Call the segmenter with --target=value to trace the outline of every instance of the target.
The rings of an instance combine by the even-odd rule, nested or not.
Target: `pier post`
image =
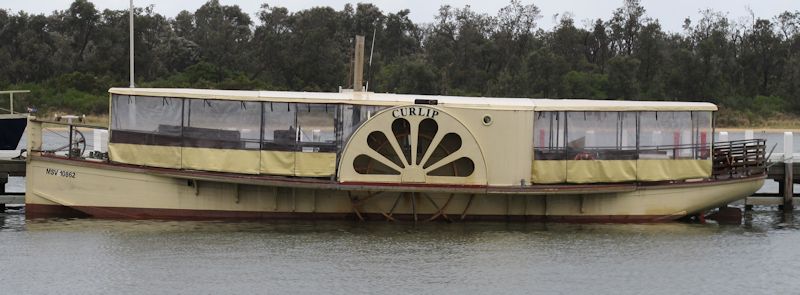
[[[9,173],[0,172],[0,195],[4,195],[6,192],[6,188],[5,188],[8,181],[9,175]],[[6,206],[6,204],[0,204],[0,213],[5,212]]]
[[[784,174],[783,195],[784,199],[783,206],[783,211],[789,211],[793,210],[793,132],[784,132],[784,160],[785,170]]]

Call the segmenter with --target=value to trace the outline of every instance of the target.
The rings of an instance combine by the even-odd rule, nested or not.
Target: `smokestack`
[[[364,54],[364,43],[365,39],[364,36],[356,36],[356,44],[355,51],[354,68],[353,91],[359,92],[363,90],[363,76]]]

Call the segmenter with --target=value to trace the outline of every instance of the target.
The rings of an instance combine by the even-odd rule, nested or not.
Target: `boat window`
[[[184,110],[183,139],[184,147],[218,148],[223,149],[259,149],[261,114],[261,103],[257,102],[200,99],[186,100]]]
[[[697,159],[707,159],[710,157],[711,145],[712,140],[711,135],[713,134],[712,127],[712,112],[704,111],[699,111],[695,112],[692,112],[692,116],[694,128],[694,136],[696,145],[695,150],[695,155]]]
[[[340,105],[340,115],[338,117],[341,132],[340,136],[338,140],[342,143],[346,143],[355,130],[378,112],[386,108],[382,106],[351,105]]]
[[[296,104],[292,103],[264,102],[263,123],[262,131],[263,135],[262,150],[289,151],[296,151],[296,141],[298,136],[297,123],[297,111]]]
[[[298,146],[300,151],[307,152],[336,152],[337,148],[336,137],[335,118],[338,106],[330,104],[297,104],[297,112]]]
[[[165,97],[156,97],[112,95],[111,135],[110,142],[146,145],[181,146],[181,117],[183,106],[182,99]]]
[[[636,144],[636,112],[585,112],[567,112],[567,139],[566,143],[567,153],[566,157],[570,160],[628,160],[637,159]]]
[[[564,146],[564,135],[565,121],[564,112],[535,112],[534,115],[534,159],[541,160],[564,160],[566,157]]]
[[[700,118],[694,121],[692,112],[640,112],[640,157],[648,159],[690,159],[699,156],[697,152],[695,144],[699,144],[701,139],[699,137],[695,137],[693,133],[699,134],[695,125],[700,123]],[[710,129],[710,116],[707,123]]]

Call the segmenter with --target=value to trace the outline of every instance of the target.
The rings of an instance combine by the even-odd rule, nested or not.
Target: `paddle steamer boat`
[[[713,142],[713,118],[717,107],[711,103],[557,99],[490,98],[391,94],[345,91],[333,93],[180,89],[111,88],[108,157],[88,156],[81,152],[60,153],[42,148],[42,124],[46,122],[32,117],[29,121],[26,208],[28,217],[71,215],[107,218],[275,218],[385,220],[514,220],[596,222],[660,222],[702,213],[750,195],[762,186],[764,179],[764,141]],[[70,130],[83,125],[71,124]]]

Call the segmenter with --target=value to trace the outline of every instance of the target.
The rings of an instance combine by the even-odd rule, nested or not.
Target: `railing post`
[[[70,123],[68,130],[69,134],[68,141],[69,139],[68,146],[68,151],[67,156],[68,158],[72,158],[73,139],[73,127]]]
[[[789,211],[793,210],[793,141],[793,132],[784,132],[784,163],[785,167],[784,178],[784,203],[783,208],[785,211]]]
[[[37,119],[33,116],[28,116],[27,144],[28,154],[27,161],[30,161],[32,155],[40,155],[43,145],[42,132],[42,123],[33,120]]]

